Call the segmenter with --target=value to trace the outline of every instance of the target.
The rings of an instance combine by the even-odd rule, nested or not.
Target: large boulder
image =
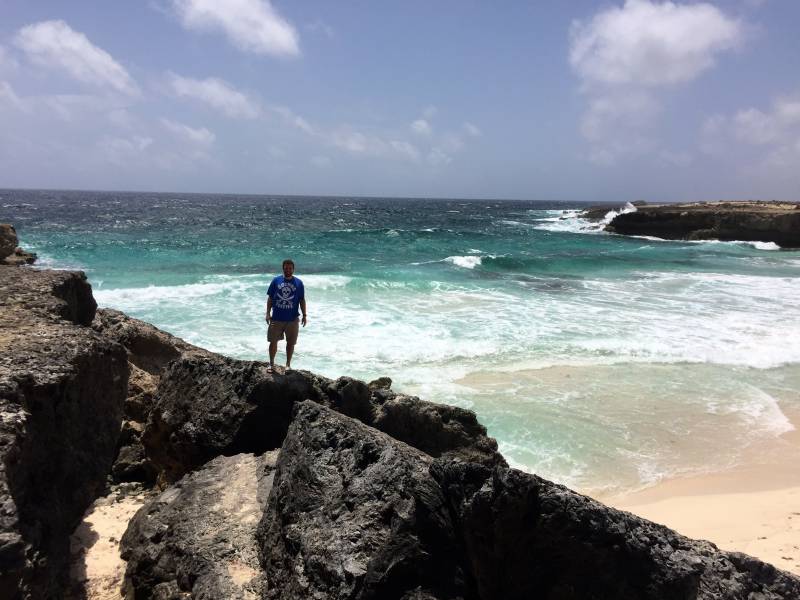
[[[9,224],[4,224],[0,223],[0,262],[2,261],[7,257],[13,254],[17,246],[18,240],[16,232],[13,226]]]
[[[491,469],[475,464],[437,461],[431,471],[441,486],[450,505],[480,598],[526,599],[530,598],[652,600],[668,598],[702,600],[770,600],[800,598],[800,579],[746,555],[720,551],[712,543],[688,539],[665,527],[609,507],[539,477],[503,467]]]
[[[286,374],[268,373],[265,364],[219,357],[195,357],[187,356],[171,362],[162,376],[158,387],[156,404],[151,411],[142,439],[147,455],[158,470],[163,482],[172,482],[216,456],[248,452],[259,453],[280,447],[289,425],[293,404],[308,398],[323,401],[324,397],[314,376],[300,371],[291,371]]]
[[[258,535],[268,585],[265,599],[312,599],[471,598],[470,585],[465,576],[460,546],[443,493],[429,473],[431,457],[368,426],[310,401],[298,405],[296,414],[280,453],[273,487]]]
[[[145,505],[134,517],[121,541],[122,557],[127,561],[126,580],[127,598],[134,599],[191,597],[198,598],[240,600],[261,599],[264,581],[255,534],[271,490],[277,450],[260,456],[241,454],[230,457],[218,457],[182,479]]]
[[[155,403],[141,437],[147,459],[160,475],[162,482],[173,482],[215,456],[251,452],[259,453],[281,446],[290,422],[294,404],[307,399],[323,404],[374,427],[435,457],[457,458],[489,465],[507,464],[497,450],[496,441],[490,437],[472,412],[454,407],[425,402],[415,398],[396,394],[384,388],[371,390],[364,382],[344,377],[334,381],[303,371],[291,370],[285,373],[269,373],[264,363],[237,360],[209,355],[186,355],[170,363],[162,375],[155,396]]]
[[[118,437],[127,380],[125,349],[85,327],[94,316],[95,304],[83,273],[26,270],[0,265],[0,469],[0,599],[59,597],[66,577],[69,554],[69,536],[94,498],[102,491],[112,461]]]
[[[681,239],[692,240],[715,239],[726,241],[754,241],[773,242],[782,247],[800,248],[800,204],[771,202],[712,202],[704,203],[642,206],[637,211],[617,215],[606,228],[610,232],[628,235],[646,235],[669,239]]]
[[[506,461],[498,451],[496,440],[488,436],[486,428],[479,423],[474,412],[458,407],[428,402],[415,397],[397,395],[386,399],[376,410],[373,426],[397,439],[409,444],[433,457],[441,457],[493,466],[498,465],[507,466]]]
[[[115,482],[137,481],[147,484],[154,484],[158,471],[146,454],[141,438],[150,413],[155,403],[155,393],[163,371],[170,362],[181,356],[212,357],[213,353],[190,344],[145,322],[113,309],[99,309],[91,325],[94,330],[124,346],[128,355],[129,386],[124,408],[124,419],[121,430],[117,452],[111,475]]]

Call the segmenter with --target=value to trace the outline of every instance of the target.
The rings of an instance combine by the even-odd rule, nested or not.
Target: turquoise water
[[[789,418],[800,412],[800,252],[779,250],[772,244],[671,242],[609,235],[577,216],[577,206],[543,202],[319,198],[77,192],[0,191],[0,222],[14,222],[25,246],[41,254],[42,266],[85,269],[100,305],[121,309],[199,345],[241,359],[265,358],[264,292],[284,257],[292,257],[306,286],[310,324],[302,332],[292,365],[333,377],[347,374],[367,380],[388,374],[397,390],[474,409],[512,464],[586,490],[610,491],[640,487],[671,476],[726,469],[746,460],[755,451],[783,452],[780,436],[793,428]]]

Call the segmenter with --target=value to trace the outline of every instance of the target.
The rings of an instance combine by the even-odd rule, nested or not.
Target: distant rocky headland
[[[772,242],[783,248],[800,248],[800,203],[756,201],[744,201],[730,202],[721,201],[680,204],[668,204],[652,205],[636,202],[636,211],[618,213],[606,227],[607,231],[624,235],[651,236],[673,240],[703,240]],[[594,207],[584,212],[586,218],[602,219],[612,207]]]
[[[292,599],[443,599],[787,599],[800,597],[800,579],[747,555],[722,551],[709,542],[688,539],[667,528],[610,507],[537,476],[510,468],[472,411],[432,403],[393,391],[388,377],[368,383],[345,377],[333,380],[300,370],[268,374],[265,363],[236,360],[206,351],[115,310],[98,310],[84,273],[0,265],[0,600],[67,598],[69,538],[88,506],[116,483],[136,481],[152,490],[152,497],[131,520],[119,546],[126,562],[125,598]]]

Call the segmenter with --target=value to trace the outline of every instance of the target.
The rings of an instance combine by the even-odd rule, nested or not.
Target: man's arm
[[[302,325],[305,326],[307,321],[307,310],[305,298],[304,298],[300,300],[300,305],[302,313]]]
[[[272,306],[272,301],[271,296],[269,296],[267,301],[266,314],[266,322],[270,324],[270,313]]]

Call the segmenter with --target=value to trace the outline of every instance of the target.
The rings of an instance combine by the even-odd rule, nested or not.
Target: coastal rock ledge
[[[627,235],[653,236],[665,239],[739,241],[772,242],[783,248],[800,248],[800,203],[743,201],[739,202],[712,202],[660,205],[639,205],[635,211],[618,214],[605,229],[610,232]]]
[[[65,598],[69,535],[92,500],[105,493],[104,482],[138,477],[153,488],[151,497],[131,520],[119,546],[127,567],[122,594],[127,599],[440,599],[697,599],[766,600],[800,598],[800,578],[743,554],[721,551],[709,542],[688,539],[667,528],[607,506],[531,474],[510,468],[472,412],[392,392],[388,379],[371,386],[349,377],[332,380],[304,371],[268,373],[263,363],[230,359],[197,348],[122,313],[96,310],[84,274],[0,266],[0,600]],[[111,469],[127,447],[125,468]]]

